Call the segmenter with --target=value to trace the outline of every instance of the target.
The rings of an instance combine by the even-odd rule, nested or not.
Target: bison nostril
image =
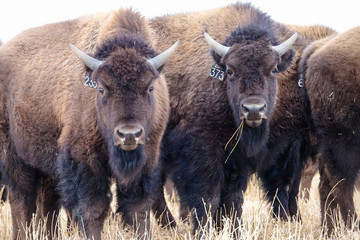
[[[135,133],[135,137],[139,138],[142,134],[142,129],[141,129],[136,132]]]
[[[244,103],[241,107],[242,107],[242,112],[243,110],[244,115],[248,115],[250,111],[249,110],[248,105],[247,107]]]
[[[262,114],[266,111],[266,105],[262,106],[264,107],[261,107],[259,112]]]
[[[121,138],[125,138],[126,136],[127,135],[119,130],[116,131],[116,132],[119,137]]]

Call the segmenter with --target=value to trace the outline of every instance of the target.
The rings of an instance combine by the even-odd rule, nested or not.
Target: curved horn
[[[298,33],[294,33],[289,39],[282,43],[276,46],[272,46],[272,49],[277,52],[281,56],[287,52],[292,46],[296,40],[298,36]]]
[[[148,62],[156,69],[157,69],[162,66],[175,51],[178,46],[180,43],[179,39],[177,42],[176,42],[170,47],[166,50],[160,54],[150,59],[147,59]]]
[[[227,53],[230,48],[230,47],[225,46],[219,43],[212,38],[209,34],[205,32],[204,35],[205,38],[207,42],[210,46],[212,50],[213,50],[222,57],[223,56]]]
[[[96,70],[102,63],[103,62],[90,56],[86,54],[80,50],[72,44],[69,44],[69,45],[72,50],[84,64],[88,67],[93,70]]]

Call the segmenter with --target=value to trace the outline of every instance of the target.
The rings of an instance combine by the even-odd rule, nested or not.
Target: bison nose
[[[136,149],[139,144],[143,144],[144,142],[144,129],[142,126],[138,125],[121,125],[116,127],[114,131],[115,145],[118,146],[124,150],[132,150]]]
[[[242,109],[242,114],[248,119],[254,119],[254,120],[263,118],[266,110],[266,104],[262,103],[243,103],[242,106],[241,111]]]
[[[251,96],[244,100],[241,104],[241,108],[240,112],[241,116],[240,119],[245,120],[246,124],[250,127],[258,127],[262,124],[263,120],[267,118],[266,116],[266,112],[267,106],[265,100],[264,100],[260,97],[255,96]]]

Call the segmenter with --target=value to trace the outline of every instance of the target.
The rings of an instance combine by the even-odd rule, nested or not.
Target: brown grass
[[[298,202],[301,215],[302,221],[291,221],[287,222],[278,220],[272,217],[270,204],[265,201],[263,197],[264,194],[260,188],[256,179],[251,180],[247,189],[243,209],[242,226],[240,230],[241,234],[241,239],[248,240],[283,240],[299,240],[307,239],[311,240],[340,239],[346,240],[355,239],[360,239],[360,231],[346,228],[340,223],[336,223],[340,226],[337,227],[333,236],[329,237],[324,234],[321,224],[319,197],[317,187],[319,180],[317,174],[310,190],[310,200],[307,202],[300,197]],[[186,223],[179,223],[177,228],[171,229],[161,228],[152,220],[152,233],[153,239],[167,240],[168,239],[183,240],[197,239],[190,234],[190,226]],[[115,240],[130,239],[137,239],[129,229],[124,229],[118,216],[112,216],[106,221],[103,233],[103,239]],[[11,216],[9,204],[6,203],[0,206],[0,239],[11,239]],[[231,224],[228,219],[223,219],[224,229],[218,232],[211,226],[202,238],[211,240],[224,239],[232,239]],[[63,212],[58,220],[60,226],[59,231],[59,239],[83,239],[74,227],[67,231],[66,228],[66,217]],[[34,231],[29,235],[28,239],[48,239],[45,234],[43,224],[31,224]],[[357,190],[355,193],[355,203],[358,213],[360,209],[360,195]],[[171,206],[176,218],[179,216],[176,214],[177,206],[175,201],[172,201]]]

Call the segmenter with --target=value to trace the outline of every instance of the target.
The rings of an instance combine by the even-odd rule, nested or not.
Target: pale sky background
[[[0,4],[0,41],[6,42],[22,31],[29,28],[49,23],[72,19],[87,14],[115,10],[121,7],[130,7],[141,12],[144,16],[149,17],[157,16],[174,13],[196,11],[214,8],[227,5],[237,1],[233,0],[180,0],[176,1],[170,0],[100,0],[96,1],[90,0],[87,1],[79,0],[4,0]],[[360,25],[360,0],[254,0],[250,0],[246,1],[242,0],[242,2],[250,2],[255,6],[266,12],[275,20],[280,22],[292,24],[307,25],[320,24],[329,26],[340,32],[343,32],[350,28]]]

